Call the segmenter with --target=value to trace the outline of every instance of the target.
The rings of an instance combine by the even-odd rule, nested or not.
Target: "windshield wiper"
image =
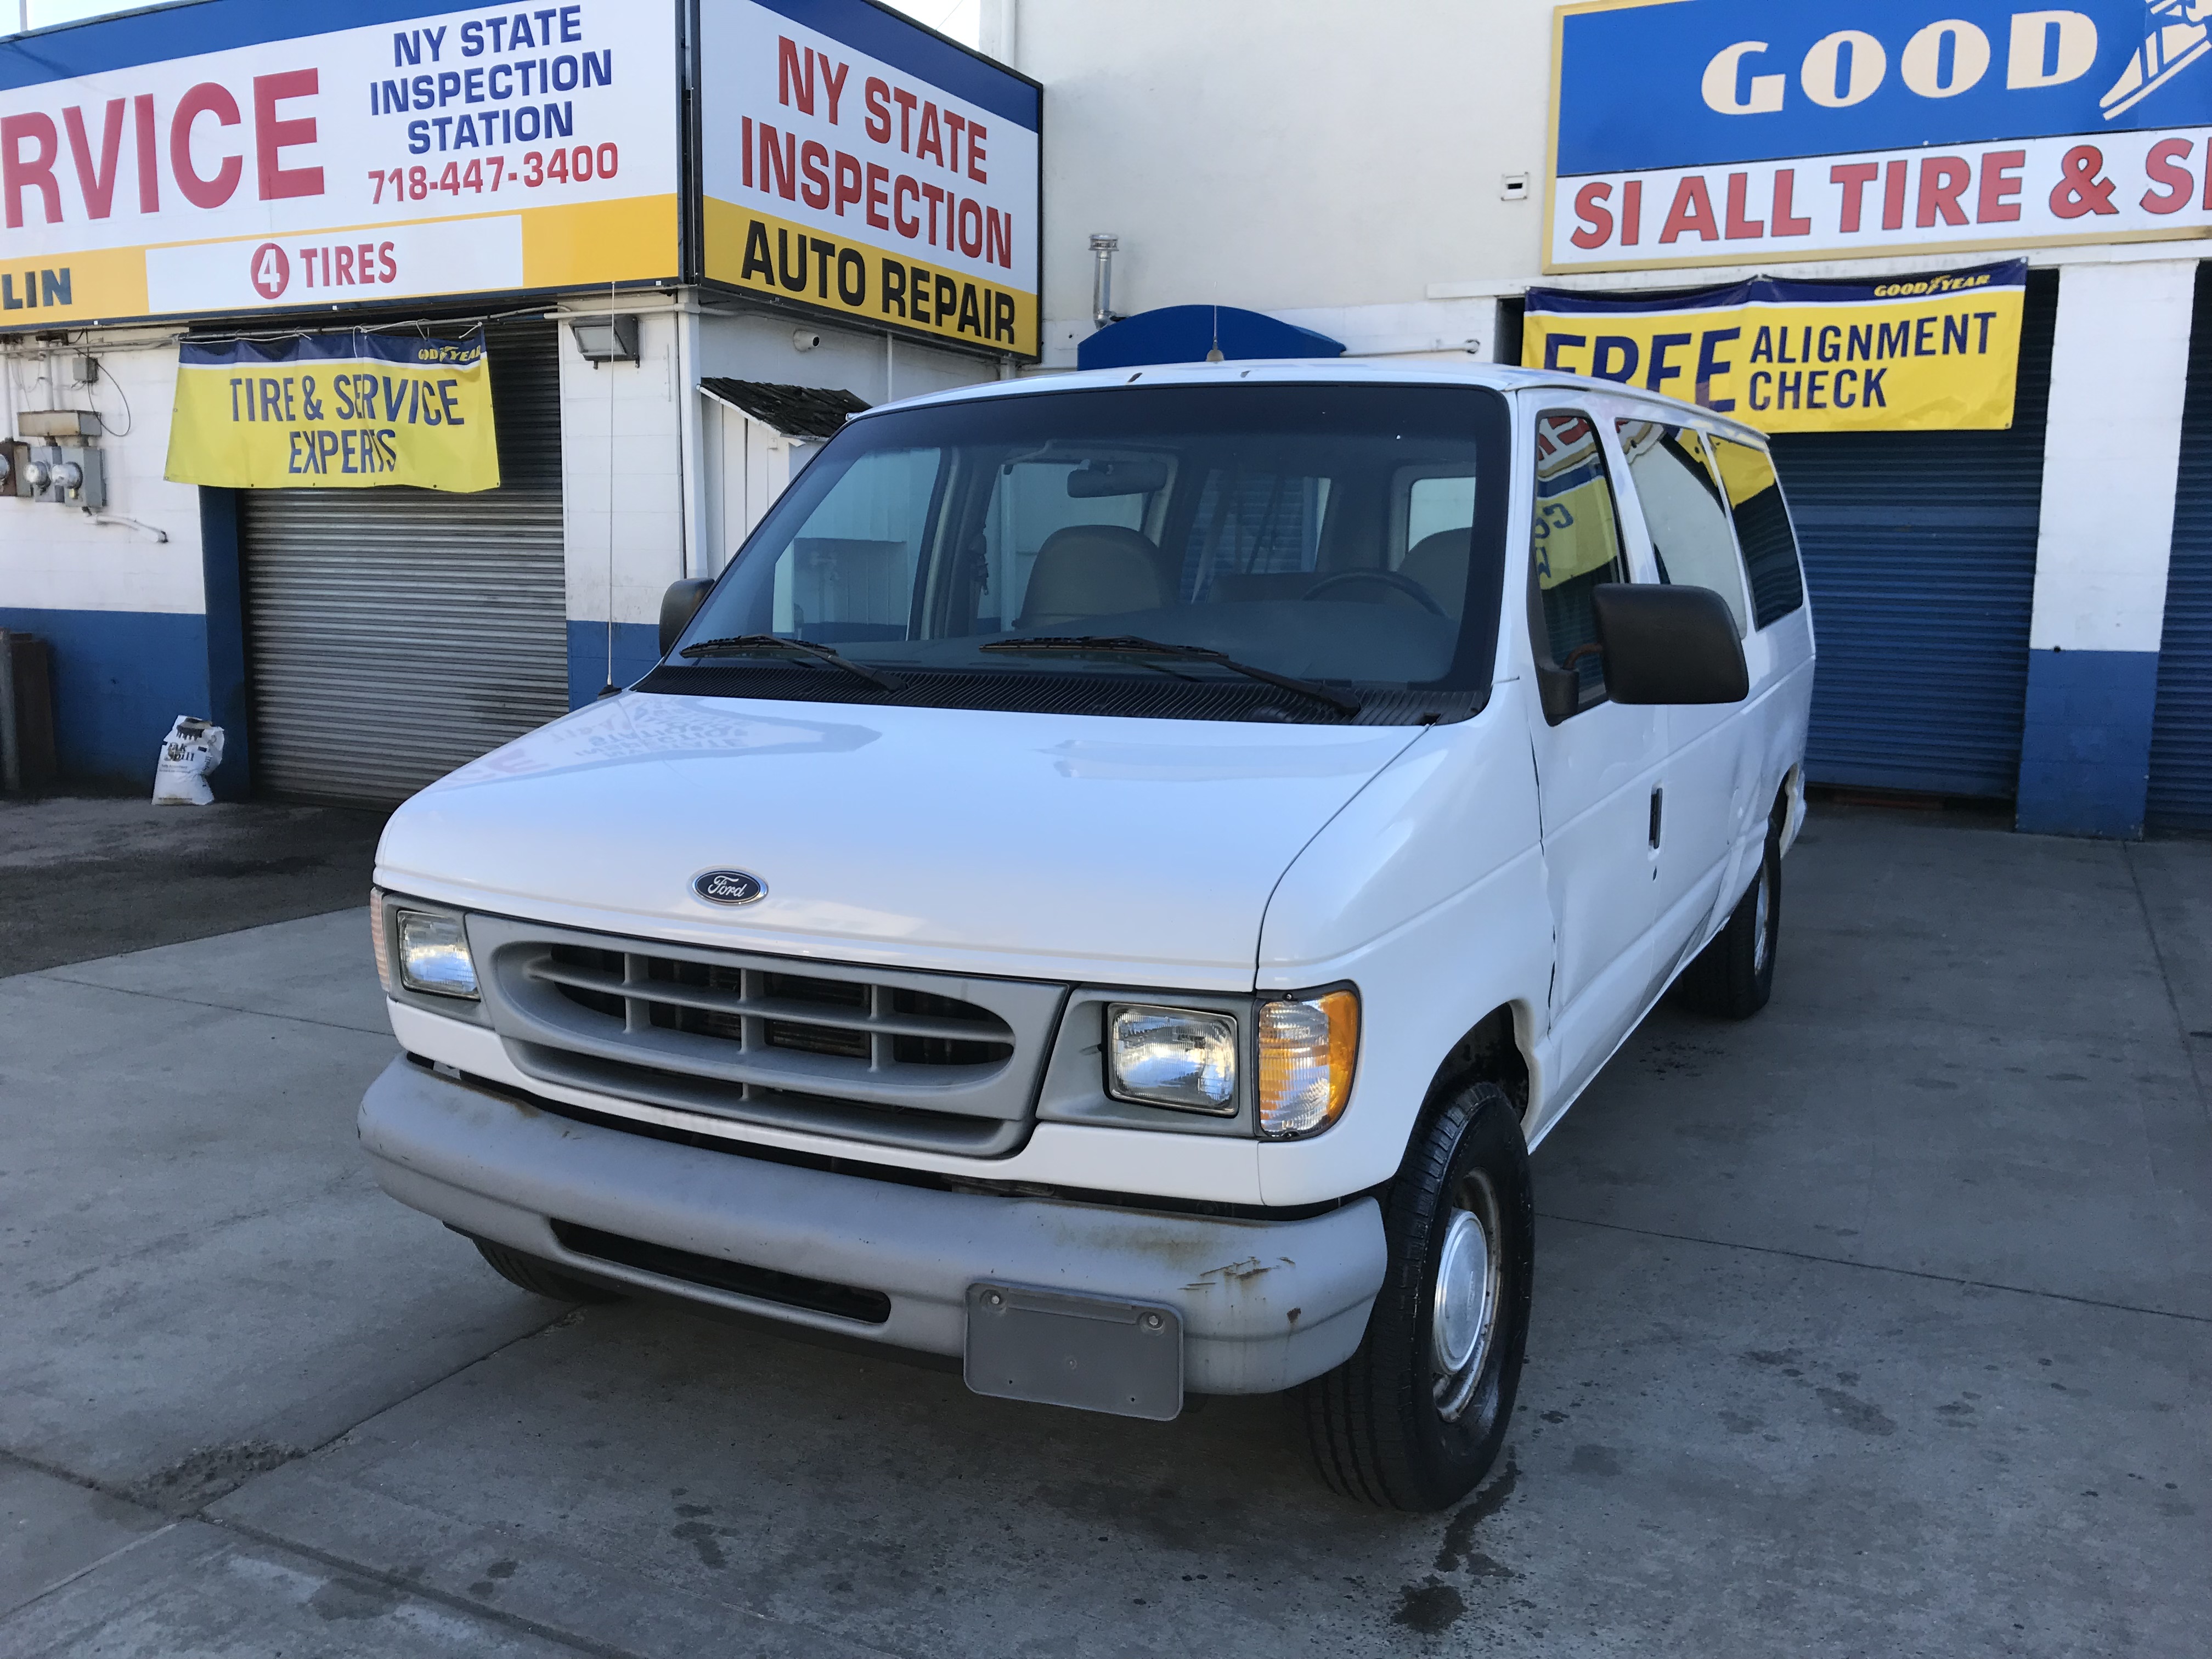
[[[1364,705],[1322,686],[1235,659],[1223,653],[1206,647],[1165,643],[1127,635],[1121,636],[1046,636],[988,642],[979,648],[983,651],[1012,654],[1126,656],[1210,664],[1322,702],[1349,716],[1360,714]]]
[[[895,693],[904,689],[902,682],[846,659],[828,646],[770,635],[751,635],[711,639],[685,647],[678,654],[688,659],[714,656],[754,655],[778,657],[794,661],[805,661],[843,671]]]

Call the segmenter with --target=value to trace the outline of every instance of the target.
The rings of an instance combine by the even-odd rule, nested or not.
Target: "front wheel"
[[[1361,1346],[1343,1365],[1304,1386],[1303,1402],[1311,1444],[1322,1480],[1342,1495],[1410,1511],[1447,1508],[1475,1487],[1492,1467],[1507,1432],[1522,1362],[1533,1282],[1534,1218],[1526,1148],[1518,1115],[1503,1090],[1479,1081],[1453,1091],[1411,1151],[1385,1201],[1389,1268]]]

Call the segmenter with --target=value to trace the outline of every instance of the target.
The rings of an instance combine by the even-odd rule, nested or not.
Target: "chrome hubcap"
[[[1461,1203],[1450,1211],[1438,1257],[1430,1328],[1434,1396],[1441,1417],[1455,1421],[1471,1403],[1485,1370],[1495,1326],[1498,1291],[1498,1266],[1493,1244],[1495,1206],[1486,1188],[1471,1180]]]
[[[1763,971],[1770,951],[1770,899],[1771,873],[1764,865],[1754,890],[1755,925],[1753,971]]]

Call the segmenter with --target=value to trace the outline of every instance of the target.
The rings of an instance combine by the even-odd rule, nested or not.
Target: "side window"
[[[1613,494],[1597,428],[1587,416],[1572,411],[1548,411],[1539,416],[1535,431],[1535,513],[1532,532],[1532,564],[1543,632],[1534,643],[1549,666],[1572,670],[1580,678],[1583,707],[1604,699],[1602,664],[1595,650],[1575,653],[1597,640],[1590,591],[1599,585],[1627,581]]]
[[[1747,602],[1741,567],[1728,514],[1699,434],[1695,429],[1652,422],[1621,422],[1619,434],[1653,546],[1662,583],[1702,586],[1718,593],[1728,604],[1740,634],[1747,631]]]
[[[1805,599],[1798,550],[1773,464],[1767,453],[1747,445],[1716,438],[1714,445],[1749,576],[1755,625],[1761,629],[1802,607]]]

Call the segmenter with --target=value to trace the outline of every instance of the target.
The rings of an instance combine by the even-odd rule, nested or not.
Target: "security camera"
[[[793,331],[793,340],[794,349],[802,353],[812,350],[822,343],[822,337],[818,332],[802,328]]]

